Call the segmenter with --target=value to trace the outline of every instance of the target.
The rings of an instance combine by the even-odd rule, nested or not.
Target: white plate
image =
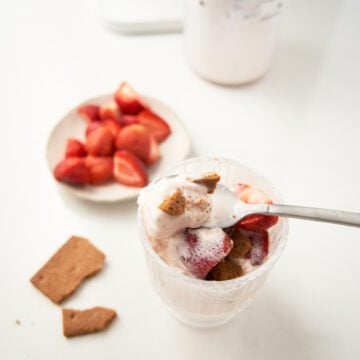
[[[160,145],[161,158],[159,162],[149,167],[149,181],[163,172],[168,168],[173,166],[184,159],[189,155],[191,145],[189,136],[185,127],[179,118],[168,106],[157,100],[146,96],[142,96],[150,106],[152,110],[166,120],[170,126],[172,131],[171,135],[164,141]],[[113,100],[113,95],[104,95],[89,100],[77,106],[61,120],[53,129],[49,137],[47,147],[47,159],[51,172],[60,160],[64,158],[66,140],[71,136],[80,140],[85,140],[85,135],[86,123],[77,112],[78,107],[87,104],[95,104],[100,105]],[[98,186],[89,185],[78,187],[59,182],[59,185],[72,194],[80,198],[96,202],[113,202],[126,200],[136,198],[141,188],[130,187],[122,185],[113,181],[106,184]]]

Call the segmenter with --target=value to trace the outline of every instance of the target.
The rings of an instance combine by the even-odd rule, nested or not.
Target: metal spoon
[[[247,204],[238,199],[235,194],[230,191],[227,187],[221,184],[218,184],[212,196],[212,215],[208,221],[203,225],[206,227],[219,227],[223,228],[231,226],[241,219],[249,215],[257,214],[283,216],[285,217],[333,223],[350,226],[360,227],[360,213],[326,209],[308,207],[272,204]]]

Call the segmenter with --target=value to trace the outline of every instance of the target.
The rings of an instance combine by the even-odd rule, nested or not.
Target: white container
[[[186,7],[184,29],[184,50],[187,61],[191,69],[200,76],[210,81],[225,85],[236,85],[250,83],[260,78],[266,73],[270,66],[276,44],[278,19],[283,6],[283,0],[186,0]]]
[[[182,273],[178,269],[168,266],[153,249],[147,237],[143,222],[142,207],[138,208],[138,223],[140,236],[144,249],[150,278],[154,288],[166,306],[177,319],[189,325],[203,328],[217,326],[225,323],[232,319],[238,312],[246,308],[267,277],[276,261],[284,248],[288,232],[288,221],[284,218],[280,218],[277,224],[269,230],[270,242],[268,259],[261,265],[247,274],[236,279],[225,281],[207,281],[190,277]],[[192,176],[215,170],[221,177],[221,182],[231,189],[235,188],[237,183],[242,182],[250,184],[262,190],[277,203],[282,203],[281,197],[275,188],[265,178],[246,167],[234,161],[224,159],[206,158],[194,158],[186,161],[169,171],[164,175],[177,174]],[[152,184],[141,191],[147,192],[152,190]]]

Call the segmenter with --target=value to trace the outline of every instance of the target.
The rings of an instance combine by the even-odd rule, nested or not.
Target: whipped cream
[[[138,200],[138,204],[142,207],[142,213],[148,235],[159,240],[169,237],[187,228],[197,228],[202,226],[211,216],[211,198],[205,186],[194,183],[181,177],[169,178],[164,177],[154,184],[150,191],[146,191],[141,193]],[[176,191],[179,188],[186,200],[186,207],[185,211],[182,215],[174,216],[170,215],[159,209],[159,205],[163,202],[163,200]]]

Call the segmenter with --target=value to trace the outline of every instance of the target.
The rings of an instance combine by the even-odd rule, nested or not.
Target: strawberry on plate
[[[161,155],[160,156],[160,151],[158,143],[152,135],[150,137],[150,148],[148,156],[146,160],[146,164],[150,165],[155,163],[160,159]]]
[[[138,114],[141,111],[149,108],[142,98],[132,89],[128,83],[124,82],[120,85],[114,96],[116,102],[120,108],[123,114],[127,114],[134,115]]]
[[[76,157],[73,157],[62,160],[55,168],[54,171],[54,177],[59,181],[77,185],[81,185],[86,184],[90,182],[90,173],[87,167],[86,167],[84,158]]]
[[[86,148],[89,155],[100,156],[107,156],[112,155],[114,147],[114,136],[108,128],[104,126],[100,126],[89,134],[86,143]]]
[[[253,232],[243,230],[244,235],[250,239],[252,246],[251,250],[245,255],[250,261],[252,265],[261,265],[264,261],[268,254],[269,250],[269,237],[267,231]]]
[[[72,138],[69,138],[66,143],[65,156],[65,158],[72,157],[82,157],[86,156],[86,152],[84,144],[80,141],[76,139]]]
[[[94,121],[98,121],[101,119],[100,116],[100,108],[98,105],[94,105],[90,104],[88,105],[84,105],[78,108],[78,112],[80,116],[81,116],[88,122]]]
[[[137,156],[143,161],[147,163],[149,158],[151,145],[151,136],[148,130],[144,126],[136,124],[126,126],[121,130],[117,136],[116,141],[116,149],[120,150],[124,149],[133,152]]]
[[[115,139],[122,127],[122,125],[116,120],[112,118],[108,118],[104,120],[103,120],[100,122],[101,124],[109,129],[114,137]]]
[[[118,106],[115,102],[109,102],[111,103],[106,103],[100,106],[99,113],[100,117],[102,120],[109,119],[113,119],[120,122],[121,120],[121,111]]]
[[[85,159],[85,164],[88,169],[90,173],[90,184],[97,185],[102,184],[108,181],[112,178],[113,170],[113,157],[105,157],[87,156]]]
[[[116,180],[120,183],[129,186],[138,187],[142,187],[148,184],[148,177],[146,169],[144,165],[140,159],[135,155],[129,151],[125,150],[120,150],[115,153],[114,158],[114,164],[113,175]]]
[[[278,220],[278,216],[256,215],[250,215],[240,220],[236,225],[239,228],[250,231],[264,231],[276,224]],[[258,189],[254,188],[249,185],[245,184],[239,184],[236,190],[236,194],[238,198],[246,203],[253,204],[265,203],[266,204],[272,204],[272,200],[262,191]]]
[[[134,115],[123,115],[121,119],[121,123],[124,125],[129,125],[139,123],[139,121],[138,116]]]
[[[233,245],[232,241],[226,233],[220,228],[203,228],[199,229],[189,229],[185,232],[183,240],[178,246],[177,250],[181,260],[190,273],[200,279],[205,279],[210,270],[213,268],[228,255],[231,250]]]
[[[103,125],[101,121],[93,121],[88,123],[85,133],[85,135],[87,138],[90,134],[92,132],[100,127],[104,126]]]
[[[148,128],[149,131],[153,134],[155,138],[158,142],[162,142],[163,141],[170,135],[171,131],[170,127],[166,121],[159,116],[154,113],[150,111],[141,111],[138,116],[138,122]]]

